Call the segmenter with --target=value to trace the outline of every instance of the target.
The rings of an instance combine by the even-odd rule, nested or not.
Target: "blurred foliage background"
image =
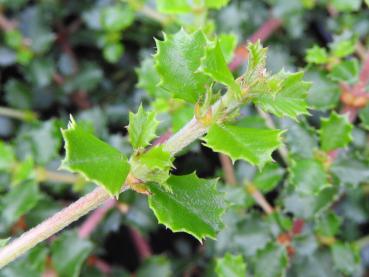
[[[122,1],[104,0],[89,1],[49,0],[30,1],[22,0],[0,0],[0,238],[14,237],[34,226],[95,187],[81,178],[58,170],[63,153],[60,129],[65,127],[70,113],[85,127],[126,154],[131,152],[126,133],[129,111],[136,111],[140,103],[160,113],[160,134],[168,135],[168,130],[176,131],[193,116],[193,107],[169,98],[166,92],[157,87],[158,78],[153,69],[154,37],[162,40],[162,31],[169,33],[177,31],[182,26],[190,31],[201,28],[221,35],[231,50],[243,43],[268,21],[276,24],[275,29],[264,38],[268,51],[268,68],[272,71],[306,69],[306,79],[313,82],[308,98],[312,114],[296,121],[274,118],[274,124],[287,130],[285,137],[289,155],[298,161],[311,159],[320,160],[318,134],[322,117],[328,117],[333,109],[338,111],[347,103],[342,101],[342,84],[353,85],[359,81],[361,64],[368,57],[369,41],[369,10],[367,4],[359,0],[233,0],[221,10],[210,9],[204,18],[193,12],[177,14],[163,13],[157,10],[155,1],[133,0]],[[258,276],[361,276],[368,274],[369,258],[369,181],[368,152],[369,109],[362,104],[358,117],[353,120],[352,143],[339,154],[330,167],[330,181],[334,186],[311,196],[299,196],[291,186],[290,172],[301,165],[303,174],[313,174],[298,162],[293,169],[286,169],[286,162],[280,154],[274,153],[276,163],[269,165],[261,172],[244,162],[237,162],[234,167],[237,185],[221,185],[232,205],[224,217],[227,227],[219,235],[217,241],[207,240],[203,245],[185,233],[173,233],[157,223],[143,196],[128,192],[123,194],[118,201],[112,200],[99,209],[102,221],[91,230],[86,227],[87,217],[76,222],[65,231],[46,241],[0,272],[0,276],[129,276],[134,273],[138,276],[214,276],[216,260],[228,252],[242,255],[251,270]],[[219,177],[226,181],[224,163],[216,154],[196,143],[175,160],[176,175],[196,171],[200,177]],[[277,213],[268,216],[259,208],[250,192],[243,184],[252,182],[276,208]],[[238,124],[258,128],[269,123],[250,105],[241,111],[245,117]],[[289,241],[290,253],[281,252],[277,245],[283,243],[283,234],[292,234],[294,229],[296,233]],[[240,71],[247,65],[243,62]]]

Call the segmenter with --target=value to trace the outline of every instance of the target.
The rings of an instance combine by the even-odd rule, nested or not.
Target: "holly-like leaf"
[[[357,82],[359,74],[359,64],[357,60],[358,59],[351,59],[342,62],[334,66],[331,72],[328,76],[330,78],[335,81],[340,82],[345,82],[351,84],[353,84]]]
[[[316,194],[320,192],[325,187],[329,186],[328,177],[323,165],[321,162],[313,159],[306,159],[304,160],[298,160],[293,162],[290,171],[290,179],[292,184],[296,187],[296,191],[305,194]]]
[[[318,218],[317,217],[315,229],[319,236],[329,237],[333,237],[339,232],[342,221],[342,219],[335,213],[331,211],[329,212],[324,214]]]
[[[157,183],[162,184],[169,178],[169,171],[172,166],[172,159],[171,154],[163,149],[163,146],[155,146],[149,150],[144,153],[132,158],[131,161],[132,170],[137,178],[146,182],[153,182]]]
[[[216,152],[220,152],[226,154],[234,161],[240,159],[247,161],[253,165],[256,165],[261,168],[268,161],[272,160],[271,156],[272,152],[280,146],[281,142],[281,135],[284,131],[276,130],[243,128],[229,125],[217,125],[215,124],[210,127],[208,134],[203,139],[208,147],[212,149]]]
[[[232,89],[234,93],[240,93],[240,87],[236,82],[230,70],[229,69],[224,57],[222,51],[221,47],[218,41],[214,45],[206,47],[205,54],[201,61],[201,65],[199,71],[204,73],[209,76],[214,80],[218,82],[222,83]]]
[[[283,276],[287,268],[288,264],[288,257],[287,252],[284,246],[278,244],[273,242],[268,244],[264,249],[258,251],[256,256],[255,265],[255,277],[278,277]]]
[[[358,41],[358,36],[354,35],[350,32],[344,32],[343,34],[334,37],[334,41],[329,46],[331,49],[331,54],[335,56],[341,58],[349,55],[355,52],[357,43]],[[352,0],[354,1],[353,2],[357,1],[361,2],[359,1],[361,0]],[[344,2],[352,2],[352,1],[341,1]],[[342,0],[337,0],[340,1]]]
[[[85,239],[79,237],[75,231],[67,231],[62,234],[52,243],[51,250],[53,265],[60,277],[76,277],[80,275],[80,271],[83,263],[91,252],[93,248],[93,244],[89,241]]]
[[[259,78],[260,76],[265,70],[267,54],[267,48],[263,48],[259,40],[255,43],[249,43],[247,48],[249,53],[248,64],[247,69],[244,75],[246,81],[250,82],[254,80],[255,78]]]
[[[164,41],[156,41],[158,51],[155,57],[156,68],[161,78],[161,82],[160,85],[171,93],[175,97],[194,103],[198,100],[199,96],[203,94],[206,90],[206,87],[209,83],[209,77],[200,72],[196,72],[200,65],[201,59],[204,55],[205,49],[207,43],[205,35],[199,31],[189,35],[182,29],[174,35],[164,35]]]
[[[237,37],[233,34],[229,34],[225,33],[219,35],[219,43],[223,53],[225,59],[227,63],[230,62],[234,54],[235,49],[237,45]]]
[[[276,94],[268,93],[261,93],[256,96],[253,100],[255,104],[260,105],[261,108],[267,112],[270,112],[274,114],[279,117],[286,116],[296,119],[297,116],[301,114],[309,114],[307,109],[308,107],[306,102],[307,92],[310,87],[310,83],[303,81],[303,72],[291,73],[286,73],[282,71],[279,75],[284,77],[280,85],[280,90]]]
[[[218,277],[245,277],[246,275],[246,265],[242,256],[240,255],[233,255],[229,253],[225,253],[227,254],[222,258],[217,258],[216,263],[215,271]]]
[[[207,180],[198,178],[194,173],[189,175],[179,176],[172,175],[167,181],[167,185],[172,192],[169,192],[156,184],[150,184],[150,190],[153,194],[149,196],[149,204],[156,216],[159,222],[163,224],[174,232],[186,232],[194,236],[200,241],[206,237],[215,239],[217,232],[221,229],[223,225],[221,217],[224,212],[225,206],[222,194],[216,190],[216,180]]]
[[[324,64],[328,62],[328,56],[327,52],[325,48],[322,48],[316,45],[311,48],[307,50],[306,59],[306,60],[308,63],[319,64]]]
[[[133,114],[131,111],[129,114],[129,124],[127,128],[129,137],[129,141],[134,149],[143,148],[150,144],[150,141],[156,137],[155,133],[158,125],[159,125],[159,121],[156,120],[156,115],[154,111],[146,112],[141,104],[136,114]]]
[[[352,139],[352,134],[351,136],[353,126],[349,121],[347,115],[340,115],[335,112],[332,112],[329,118],[323,118],[321,121],[321,127],[319,132],[320,134],[321,147],[323,151],[328,151],[344,147],[348,145]]]
[[[64,138],[66,155],[64,160],[62,161],[61,168],[74,172],[80,173],[88,180],[95,182],[103,187],[112,195],[118,196],[121,188],[125,181],[130,169],[130,166],[125,155],[113,147],[102,141],[93,135],[77,125],[72,117],[67,129],[61,131]]]
[[[121,31],[129,26],[133,21],[135,16],[135,12],[128,6],[119,5],[115,5],[113,6],[109,6],[103,9],[101,14],[101,18],[100,19],[102,27],[106,30],[110,32],[119,31]]]
[[[253,179],[253,182],[255,186],[263,192],[266,193],[272,190],[277,186],[281,179],[283,175],[284,171],[277,163],[268,163],[263,169],[262,171],[257,171]]]
[[[331,168],[332,173],[338,178],[340,183],[344,185],[351,185],[357,187],[361,183],[366,181],[369,177],[369,168],[368,164],[358,160],[348,157],[343,157],[345,158],[335,160]]]
[[[157,0],[156,3],[158,11],[164,13],[173,13],[171,14],[186,13],[191,12],[192,8],[188,1],[178,0]]]
[[[358,250],[355,246],[348,243],[337,242],[331,246],[331,250],[333,258],[334,265],[336,269],[340,271],[344,274],[348,276],[353,276],[354,273],[359,269],[360,263],[360,256]]]

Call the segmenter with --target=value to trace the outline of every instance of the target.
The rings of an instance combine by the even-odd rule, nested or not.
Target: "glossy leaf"
[[[334,264],[335,268],[343,273],[343,274],[351,276],[356,272],[360,263],[360,258],[359,253],[355,246],[351,245],[348,243],[336,242],[338,243],[333,244],[331,248]]]
[[[284,246],[273,243],[269,243],[265,248],[259,251],[256,256],[255,267],[255,277],[277,277],[284,276],[284,272],[286,271],[288,264],[288,259],[287,252]]]
[[[130,170],[130,166],[125,155],[116,149],[102,141],[93,135],[77,125],[72,117],[67,129],[61,130],[65,141],[65,148],[66,154],[65,158],[62,162],[61,168],[74,172],[80,173],[88,180],[95,182],[103,187],[112,195],[117,196]]]
[[[284,171],[278,164],[274,163],[268,163],[263,169],[262,171],[257,171],[253,179],[253,182],[255,186],[263,192],[266,193],[274,189],[278,184],[282,178]]]
[[[200,65],[200,61],[204,54],[207,43],[205,35],[201,31],[191,34],[186,33],[182,28],[180,31],[173,35],[165,35],[164,41],[156,41],[158,50],[155,59],[156,67],[161,79],[160,85],[171,93],[174,97],[182,99],[192,103],[195,103],[198,99],[206,90],[206,86],[209,85],[209,78],[202,73],[196,72],[196,71]]]
[[[219,125],[213,124],[209,130],[207,135],[202,139],[206,142],[206,145],[214,151],[223,153],[229,156],[234,161],[241,159],[247,161],[253,165],[257,165],[259,167],[263,167],[266,162],[272,160],[271,156],[272,152],[280,146],[281,142],[281,135],[283,131],[277,130],[267,130],[243,128],[229,125]]]
[[[158,125],[159,125],[159,121],[156,120],[156,114],[152,111],[146,112],[141,104],[136,114],[130,112],[129,117],[129,124],[127,128],[131,145],[135,149],[143,148],[150,144],[150,141],[156,137],[155,133]]]
[[[234,54],[234,50],[236,49],[237,43],[237,38],[236,36],[232,34],[228,34],[224,33],[219,35],[219,43],[223,53],[223,55],[227,63],[230,62]]]
[[[348,145],[352,139],[351,133],[353,128],[346,115],[340,115],[334,112],[332,112],[329,118],[323,118],[321,121],[321,128],[319,132],[320,133],[321,147],[324,151],[328,151],[344,147]]]
[[[351,60],[344,61],[338,64],[333,67],[331,72],[328,76],[333,80],[339,82],[347,82],[345,83],[353,84],[357,82],[359,73],[359,64],[357,60],[358,59],[349,59]]]
[[[167,185],[172,192],[168,192],[156,184],[149,185],[152,193],[149,197],[149,203],[150,207],[154,212],[159,222],[169,228],[174,232],[186,232],[194,236],[200,241],[207,237],[215,239],[217,233],[223,226],[221,219],[224,209],[223,195],[216,190],[216,180],[207,180],[198,178],[194,173],[189,175],[177,176],[172,175],[168,180]]]
[[[51,252],[53,264],[56,270],[60,277],[76,277],[80,275],[80,271],[83,264],[93,248],[93,244],[89,241],[85,239],[79,237],[75,231],[67,231],[62,234],[52,243],[51,248]]]
[[[215,271],[218,277],[243,277],[247,276],[246,273],[246,265],[242,256],[240,255],[233,255],[229,253],[225,253],[227,254],[222,258],[217,258],[216,263]]]

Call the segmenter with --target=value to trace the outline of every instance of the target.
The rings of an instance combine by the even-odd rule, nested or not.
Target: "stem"
[[[235,185],[237,184],[237,180],[235,174],[233,165],[231,160],[228,156],[223,154],[219,154],[219,158],[222,166],[223,172],[224,170],[224,175],[226,183],[230,185]]]
[[[94,209],[108,199],[110,196],[103,188],[99,187],[94,190],[67,207],[57,213],[45,221],[25,233],[0,250],[0,269],[27,251],[61,230],[89,212]],[[126,185],[123,190],[127,189]]]
[[[36,171],[38,180],[41,182],[45,181],[63,183],[70,184],[74,184],[78,182],[80,180],[84,180],[79,177],[79,176],[67,173],[64,173],[56,171],[51,170],[47,170],[42,167],[38,167]]]
[[[145,239],[140,233],[139,231],[131,227],[130,226],[129,231],[131,236],[141,260],[144,260],[149,257],[152,256],[152,252],[150,247],[146,240]]]
[[[37,119],[37,114],[31,111],[26,111],[18,110],[6,107],[0,107],[0,116],[3,116],[21,120],[28,121],[32,121]]]
[[[264,211],[268,215],[273,213],[274,209],[269,203],[263,195],[253,184],[250,183],[246,185],[246,189],[252,196],[257,203]]]

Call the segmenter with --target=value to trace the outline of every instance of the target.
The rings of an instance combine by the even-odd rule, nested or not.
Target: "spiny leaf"
[[[112,195],[118,196],[121,188],[125,181],[130,169],[130,166],[125,155],[113,147],[98,139],[92,134],[87,132],[82,128],[78,126],[72,117],[67,129],[61,131],[65,141],[65,148],[66,154],[65,158],[62,162],[61,168],[74,172],[80,173],[88,180],[95,182],[103,187]]]
[[[201,65],[199,71],[204,73],[209,76],[214,80],[218,82],[222,83],[232,89],[234,93],[240,93],[240,87],[236,82],[231,72],[228,67],[223,55],[222,50],[218,41],[214,45],[206,47],[205,54],[201,61]]]
[[[250,163],[259,167],[263,167],[266,162],[272,160],[271,156],[272,152],[280,146],[281,142],[281,135],[284,131],[276,130],[268,130],[245,128],[228,125],[217,125],[215,124],[210,127],[208,134],[203,139],[208,147],[212,149],[216,152],[220,152],[228,155],[234,161],[240,159],[247,161]]]
[[[316,45],[313,46],[313,47],[307,50],[306,59],[307,62],[309,63],[320,64],[324,64],[328,62],[328,56],[327,52],[325,48],[322,48]]]
[[[216,263],[215,271],[218,277],[245,277],[246,275],[246,265],[242,256],[240,255],[233,255],[229,253],[225,253],[227,254],[222,258],[217,258]]]
[[[261,108],[267,112],[270,112],[274,114],[279,117],[286,116],[296,119],[297,116],[301,114],[309,114],[307,108],[306,98],[307,96],[307,92],[310,87],[310,83],[302,81],[303,76],[303,72],[291,73],[282,72],[278,74],[282,77],[283,75],[283,79],[280,85],[281,87],[279,91],[275,94],[267,93],[261,93],[257,95],[253,100],[255,104],[260,105]]]
[[[267,55],[267,48],[263,48],[259,40],[255,43],[249,43],[247,48],[249,54],[248,65],[246,73],[249,72],[249,73],[254,72],[259,75],[265,68]]]
[[[205,35],[199,31],[189,35],[182,29],[174,35],[164,35],[164,41],[156,41],[158,51],[155,57],[156,68],[161,78],[161,86],[170,92],[173,96],[192,103],[195,103],[202,94],[206,91],[206,87],[209,83],[209,78],[202,73],[196,72],[196,71],[200,65],[200,61],[204,54],[205,48],[207,43]]]
[[[253,179],[253,182],[257,188],[261,190],[262,192],[266,193],[272,190],[277,186],[283,175],[284,171],[277,163],[268,163],[263,169],[262,171],[257,171]]]
[[[357,59],[349,59],[351,60],[344,61],[334,66],[331,72],[328,76],[330,78],[335,81],[340,82],[345,82],[351,84],[353,84],[357,82],[359,74],[359,64]]]
[[[351,133],[353,126],[349,121],[347,115],[340,115],[335,112],[332,112],[329,118],[324,118],[320,121],[322,125],[320,131],[319,129],[322,150],[328,151],[347,146],[352,139]]]
[[[221,220],[221,216],[224,212],[225,206],[223,200],[223,195],[216,190],[216,180],[207,180],[198,178],[194,173],[189,175],[179,176],[172,175],[167,182],[168,187],[172,192],[168,192],[161,187],[155,184],[151,184],[150,187],[152,194],[149,198],[149,203],[150,207],[154,212],[159,222],[170,228],[174,232],[186,232],[194,236],[200,241],[206,237],[215,238],[217,233],[223,225]]]
[[[169,172],[172,166],[172,159],[171,154],[163,149],[163,146],[156,146],[142,154],[132,158],[131,161],[132,170],[137,178],[146,182],[153,182],[166,185],[164,183],[169,177]]]
[[[127,128],[129,136],[129,140],[131,144],[134,149],[143,148],[150,144],[150,141],[156,137],[156,129],[159,123],[156,119],[156,115],[154,111],[149,112],[145,112],[141,104],[136,114],[133,114],[131,111],[129,114],[129,124]]]
[[[237,38],[234,34],[230,34],[224,33],[219,35],[219,43],[223,53],[225,59],[227,63],[230,62],[234,54],[234,51],[237,45]]]
[[[319,161],[312,159],[307,159],[303,160],[298,160],[293,162],[290,171],[290,177],[291,183],[295,186],[297,191],[304,194],[316,194],[320,192],[325,187],[329,186],[327,173],[325,172],[323,164]]]

